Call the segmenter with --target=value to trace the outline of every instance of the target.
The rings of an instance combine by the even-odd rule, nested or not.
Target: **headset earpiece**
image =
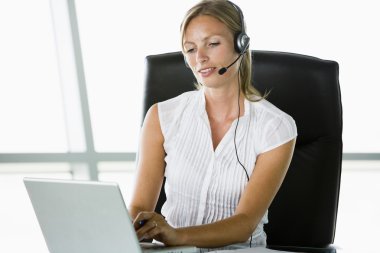
[[[235,47],[235,51],[240,54],[244,54],[247,50],[249,47],[250,39],[246,33],[242,32],[241,32],[237,34],[236,33],[234,47]]]

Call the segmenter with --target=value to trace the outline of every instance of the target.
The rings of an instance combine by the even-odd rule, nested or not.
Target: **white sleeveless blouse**
[[[204,90],[187,92],[177,97],[158,104],[159,119],[164,138],[165,159],[166,163],[165,173],[166,179],[165,189],[167,200],[163,205],[162,212],[169,224],[175,227],[181,227],[211,223],[229,217],[233,215],[238,204],[242,193],[247,183],[247,179],[244,170],[238,162],[236,157],[234,143],[234,132],[237,120],[235,120],[215,150],[213,148],[210,126],[205,107]],[[237,151],[240,160],[247,170],[248,175],[252,175],[257,155],[275,148],[289,141],[297,136],[297,129],[293,119],[266,100],[262,100],[258,102],[251,102],[245,99],[245,114],[240,118],[236,136]],[[263,227],[268,221],[268,212],[266,212],[252,236],[252,245],[259,244],[266,245],[266,235]]]

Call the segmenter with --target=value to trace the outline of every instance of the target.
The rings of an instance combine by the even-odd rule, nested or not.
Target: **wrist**
[[[188,241],[188,237],[186,231],[186,229],[184,228],[176,228],[177,238],[178,245],[190,245]]]

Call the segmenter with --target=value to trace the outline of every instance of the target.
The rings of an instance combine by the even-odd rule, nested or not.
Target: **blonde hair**
[[[182,51],[184,51],[183,44],[184,35],[187,28],[192,19],[196,17],[204,15],[208,15],[213,17],[217,19],[221,22],[225,24],[234,36],[242,31],[241,27],[245,27],[244,20],[240,20],[240,15],[236,8],[232,4],[226,0],[203,0],[188,10],[183,20],[180,28],[181,38],[181,45]],[[251,52],[248,47],[242,58],[241,65],[239,69],[240,89],[243,94],[245,98],[251,101],[258,101],[262,99],[262,95],[258,90],[254,88],[251,81],[252,79],[252,63]],[[195,87],[199,88],[203,85],[197,82]]]

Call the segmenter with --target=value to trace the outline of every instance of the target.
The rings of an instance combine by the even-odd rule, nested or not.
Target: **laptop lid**
[[[50,253],[105,253],[141,253],[143,252],[138,241],[132,222],[117,183],[107,182],[46,179],[28,178],[24,178],[24,182],[42,231]],[[171,252],[188,252],[194,251],[196,247],[188,247],[183,250],[179,249]],[[162,248],[159,252],[165,252]]]

